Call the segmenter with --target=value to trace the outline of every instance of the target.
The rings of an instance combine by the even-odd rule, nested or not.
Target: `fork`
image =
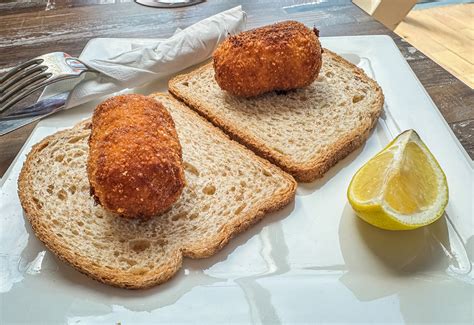
[[[59,97],[62,101],[62,105],[58,105],[58,100],[54,101],[55,105],[50,106],[51,100],[44,100],[30,106],[16,108],[12,111],[9,111],[14,105],[34,92],[42,88],[57,82],[67,79],[76,78],[87,71],[96,72],[78,59],[70,56],[69,54],[62,52],[54,52],[39,56],[33,59],[23,63],[12,69],[2,77],[0,79],[0,129],[2,128],[1,122],[8,120],[10,128],[15,124],[11,120],[26,118],[33,121],[57,111],[63,107],[67,100],[69,92],[62,93]],[[26,120],[24,120],[21,126],[25,125]],[[1,129],[0,134],[6,134]]]

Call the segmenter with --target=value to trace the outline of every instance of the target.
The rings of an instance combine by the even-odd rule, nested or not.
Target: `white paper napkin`
[[[208,59],[219,44],[230,34],[238,33],[245,28],[246,16],[240,5],[205,19],[183,30],[178,30],[173,36],[164,40],[155,40],[151,39],[144,44],[143,40],[137,43],[130,42],[129,50],[118,53],[111,51],[101,53],[100,57],[88,58],[79,57],[80,60],[100,73],[89,73],[81,80],[73,80],[66,84],[52,85],[46,89],[42,96],[44,98],[74,87],[69,97],[66,107],[70,108],[94,99],[123,89],[136,87],[157,79],[162,78]]]

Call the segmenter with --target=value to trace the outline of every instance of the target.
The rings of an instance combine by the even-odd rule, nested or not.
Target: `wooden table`
[[[282,20],[293,19],[319,28],[322,36],[384,34],[392,37],[459,140],[472,158],[474,158],[474,91],[421,53],[416,51],[406,42],[347,0],[333,0],[319,3],[315,1],[265,0],[258,1],[254,0],[236,1],[210,0],[196,6],[177,9],[157,9],[142,6],[127,0],[17,0],[13,2],[0,3],[0,74],[19,63],[36,56],[53,51],[64,51],[72,55],[79,55],[88,40],[97,37],[125,37],[158,38],[169,37],[178,27],[183,28],[211,15],[240,4],[248,14],[248,27],[250,28]],[[0,176],[4,173],[33,129],[33,124],[0,138]]]

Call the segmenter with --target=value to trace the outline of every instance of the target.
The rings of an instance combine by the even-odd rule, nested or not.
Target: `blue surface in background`
[[[474,0],[420,0],[422,1],[418,1],[417,6],[416,4],[414,8],[415,10],[422,9],[433,8],[433,7],[449,5],[459,4],[468,3],[474,3]]]

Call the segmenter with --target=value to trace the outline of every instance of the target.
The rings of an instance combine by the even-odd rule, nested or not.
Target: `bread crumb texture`
[[[83,122],[71,129],[65,130],[48,137],[33,147],[22,169],[19,180],[19,194],[22,205],[38,238],[61,259],[71,264],[82,272],[104,283],[126,288],[146,288],[165,282],[181,267],[182,257],[203,258],[213,255],[228,242],[231,237],[261,219],[265,213],[279,209],[293,200],[297,184],[292,177],[228,138],[225,134],[168,95],[156,93],[155,97],[169,110],[174,120],[183,152],[183,159],[187,184],[179,200],[165,214],[146,220],[122,218],[105,210],[91,198],[86,168],[90,130],[90,121]]]
[[[287,92],[272,92],[253,98],[245,98],[234,96],[222,90],[214,80],[214,73],[212,62],[186,75],[178,76],[171,80],[169,86],[171,93],[221,128],[235,139],[244,144],[263,157],[276,164],[291,174],[299,181],[308,182],[320,177],[332,166],[364,143],[382,111],[384,99],[382,91],[378,84],[366,75],[362,70],[331,51],[324,49],[322,67],[317,79],[310,86]]]

